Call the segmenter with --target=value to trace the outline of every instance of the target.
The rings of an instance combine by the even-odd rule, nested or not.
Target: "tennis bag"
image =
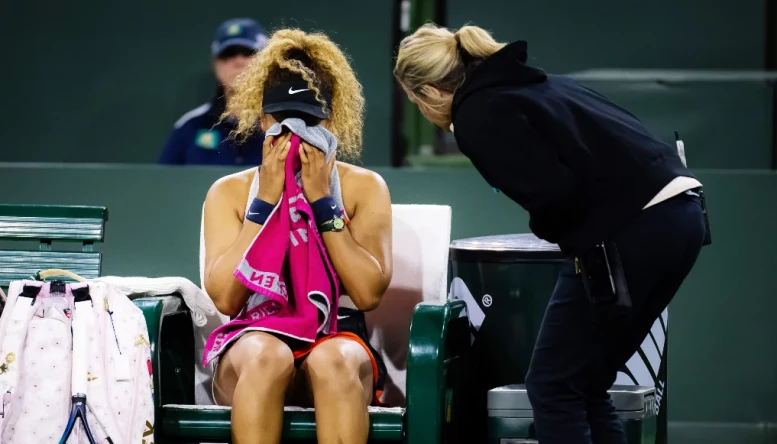
[[[31,444],[52,443],[85,444],[100,443],[123,444],[153,444],[154,413],[150,353],[147,328],[141,311],[125,296],[109,284],[92,282],[69,284],[63,282],[15,281],[10,284],[6,305],[0,318],[0,391],[2,398],[0,409],[0,444]]]

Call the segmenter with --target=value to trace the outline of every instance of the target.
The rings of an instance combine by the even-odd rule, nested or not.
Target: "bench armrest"
[[[470,345],[469,326],[465,312],[466,304],[462,301],[448,301],[443,304],[422,303],[417,305],[414,311],[410,327],[407,372],[407,411],[406,416],[408,444],[436,444],[442,442],[445,423],[450,421],[450,410],[459,358]]]
[[[144,297],[132,300],[143,313],[147,325],[151,350],[154,391],[154,402],[158,420],[162,405],[171,403],[180,404],[194,404],[194,343],[193,328],[190,311],[179,294],[154,297]]]

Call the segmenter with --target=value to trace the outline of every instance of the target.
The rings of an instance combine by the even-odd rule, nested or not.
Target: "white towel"
[[[189,307],[194,325],[202,327],[207,323],[207,317],[217,315],[217,310],[212,300],[196,285],[188,279],[181,277],[163,277],[157,278],[104,276],[92,280],[111,284],[129,297],[157,296],[173,294],[177,293],[181,295],[185,303]]]
[[[93,279],[114,285],[130,298],[147,296],[164,295],[176,293],[180,294],[191,311],[194,326],[193,330],[194,340],[195,356],[203,356],[205,342],[214,329],[227,322],[229,318],[219,313],[209,296],[201,289],[189,280],[181,277],[165,277],[157,278],[135,277],[121,277],[110,276]],[[212,393],[213,366],[202,367],[200,359],[195,359],[193,363],[195,374],[195,400],[197,404],[214,404]]]

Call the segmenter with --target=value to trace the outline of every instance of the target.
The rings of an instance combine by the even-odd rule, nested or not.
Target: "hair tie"
[[[476,59],[465,49],[463,47],[458,33],[454,33],[454,38],[456,42],[457,51],[462,61],[465,66],[469,66],[471,62]]]

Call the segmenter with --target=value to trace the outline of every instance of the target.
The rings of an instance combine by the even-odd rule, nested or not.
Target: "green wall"
[[[674,443],[737,444],[765,444],[777,441],[777,350],[773,343],[777,335],[777,280],[773,279],[773,253],[777,240],[777,176],[774,172],[701,170],[697,172],[707,191],[714,244],[704,250],[696,267],[670,307],[669,383],[671,388],[670,435]],[[209,186],[217,178],[232,171],[218,168],[166,168],[154,166],[50,165],[1,165],[0,170],[0,198],[2,202],[107,205],[110,213],[105,245],[98,247],[104,254],[104,274],[157,276],[180,275],[198,281],[198,245],[201,203]],[[394,203],[433,203],[453,206],[453,238],[527,231],[527,216],[518,206],[493,191],[472,169],[408,170],[376,169],[387,180]]]
[[[727,81],[704,81],[697,77],[679,81],[637,81],[628,79],[630,73],[626,71],[620,80],[595,80],[596,74],[581,74],[583,84],[594,89],[637,116],[662,140],[673,143],[675,130],[679,131],[685,143],[688,164],[694,168],[749,169],[771,169],[775,147],[773,137],[776,116],[773,110],[776,96],[774,81],[738,79]]]
[[[0,8],[0,26],[8,43],[4,47],[0,82],[3,86],[3,98],[0,102],[1,161],[90,162],[154,163],[176,119],[208,99],[214,87],[210,70],[210,43],[216,26],[226,18],[247,15],[258,20],[267,28],[290,26],[326,32],[346,50],[364,87],[367,105],[363,162],[373,165],[390,164],[391,50],[392,2],[383,0],[338,0],[334,9],[331,2],[297,0],[292,2],[236,0],[225,2],[202,0],[182,1],[107,1],[84,0],[77,2],[4,2]]]
[[[535,1],[495,0],[476,2],[468,0],[448,0],[448,25],[458,27],[468,22],[490,29],[502,41],[523,39],[529,41],[529,53],[532,63],[555,72],[573,71],[593,67],[707,69],[763,69],[765,45],[765,0],[735,2],[724,0],[657,0],[646,2],[627,2],[616,0],[600,0],[593,2],[566,0]]]
[[[351,54],[354,67],[365,88],[367,107],[363,163],[374,166],[390,164],[391,138],[392,0],[339,0],[335,9],[331,3],[308,0],[289,2],[260,2],[241,0],[224,3],[201,0],[106,2],[86,0],[74,3],[48,2],[5,2],[0,13],[0,27],[13,43],[5,46],[0,81],[4,87],[0,108],[0,162],[92,162],[153,163],[174,123],[182,114],[208,99],[214,87],[209,65],[209,44],[214,28],[225,18],[251,15],[269,28],[292,26],[327,32]],[[555,73],[602,67],[714,69],[762,69],[764,64],[765,0],[746,2],[686,0],[631,3],[603,0],[594,5],[569,0],[542,2],[447,0],[447,17],[451,27],[470,22],[492,29],[501,40],[528,39],[532,62]],[[764,168],[767,149],[764,133],[770,133],[772,97],[759,86],[720,86],[674,90],[664,85],[654,92],[616,84],[602,86],[619,103],[632,109],[663,137],[671,127],[688,122],[682,133],[695,137],[688,149],[705,150],[694,159],[697,168]],[[411,153],[431,139],[417,123],[406,128]],[[430,0],[413,1],[416,22],[431,13]],[[742,147],[739,135],[747,134],[756,142]]]
[[[640,70],[587,70],[572,74],[573,78],[604,95],[636,116],[659,138],[674,145],[674,131],[678,131],[685,143],[688,162],[693,168],[708,169],[771,169],[777,157],[777,142],[774,138],[777,123],[775,111],[777,73],[748,79],[746,75],[733,75],[727,80],[710,80],[706,77],[725,74],[715,71],[690,73],[659,71],[648,74]],[[441,162],[451,158],[438,157],[425,162]],[[457,155],[455,162],[469,163]]]
[[[501,41],[528,40],[530,63],[554,73],[568,73],[599,68],[623,68],[628,75],[628,69],[675,70],[761,70],[765,69],[766,33],[766,0],[735,2],[724,0],[658,0],[646,2],[626,2],[615,0],[588,2],[565,0],[534,2],[503,0],[476,2],[465,0],[447,0],[448,26],[457,27],[470,23],[489,29]],[[585,83],[634,113],[664,140],[673,141],[673,131],[678,129],[686,142],[690,164],[697,168],[744,168],[763,169],[772,168],[775,145],[773,139],[775,90],[773,82],[746,80],[719,82],[703,82],[692,79],[680,82],[647,82],[623,80],[589,81]]]

